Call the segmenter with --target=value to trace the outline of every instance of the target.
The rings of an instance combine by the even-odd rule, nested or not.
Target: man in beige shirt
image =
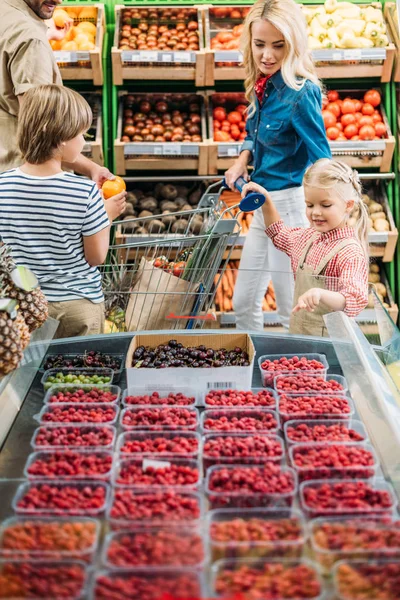
[[[18,166],[23,162],[17,146],[16,136],[19,106],[25,92],[31,88],[43,84],[62,84],[60,73],[52,50],[48,41],[48,28],[44,20],[51,19],[55,8],[63,0],[1,0],[0,37],[0,173]],[[106,179],[115,178],[105,167],[100,167],[82,155],[73,165],[73,170],[92,179],[100,186]]]

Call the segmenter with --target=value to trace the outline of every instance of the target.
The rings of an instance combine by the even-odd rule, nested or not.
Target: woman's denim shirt
[[[268,80],[262,107],[256,99],[257,111],[247,120],[246,129],[247,135],[240,150],[250,150],[253,156],[252,161],[254,168],[252,179],[270,191],[274,191],[301,186],[305,170],[311,164],[322,158],[332,158],[321,113],[322,97],[320,89],[308,79],[300,91],[296,91],[285,84],[280,70]]]

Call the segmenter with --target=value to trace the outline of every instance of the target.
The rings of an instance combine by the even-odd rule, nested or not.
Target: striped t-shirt
[[[101,276],[98,268],[89,265],[84,256],[83,236],[95,235],[110,224],[104,206],[104,202],[95,183],[83,177],[64,172],[48,177],[38,177],[25,174],[18,168],[0,174],[0,237],[12,250],[12,256],[17,264],[27,266],[34,272],[47,299],[52,302],[75,300],[85,298],[99,304],[104,300],[101,283]]]

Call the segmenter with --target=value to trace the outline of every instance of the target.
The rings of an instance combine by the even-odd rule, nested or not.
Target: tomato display
[[[332,90],[328,91],[327,96],[323,103],[322,115],[327,137],[331,141],[344,141],[348,140],[355,141],[361,140],[366,141],[376,140],[387,137],[387,129],[380,111],[378,108],[381,102],[381,96],[378,90],[372,89],[365,93],[363,99],[354,98],[347,96],[342,99],[339,96],[339,92]]]
[[[242,93],[220,93],[212,95],[213,113],[213,119],[214,141],[219,142],[232,142],[245,140],[246,135],[245,129],[246,119],[246,109],[245,98]]]

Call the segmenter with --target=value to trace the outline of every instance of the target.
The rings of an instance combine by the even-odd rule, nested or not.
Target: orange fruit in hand
[[[126,185],[124,181],[121,177],[116,176],[114,180],[108,180],[103,184],[102,189],[104,198],[107,199],[126,190]]]
[[[65,24],[68,22],[74,21],[73,20],[64,9],[58,9],[54,11],[53,19],[56,26],[60,28],[64,28]]]

